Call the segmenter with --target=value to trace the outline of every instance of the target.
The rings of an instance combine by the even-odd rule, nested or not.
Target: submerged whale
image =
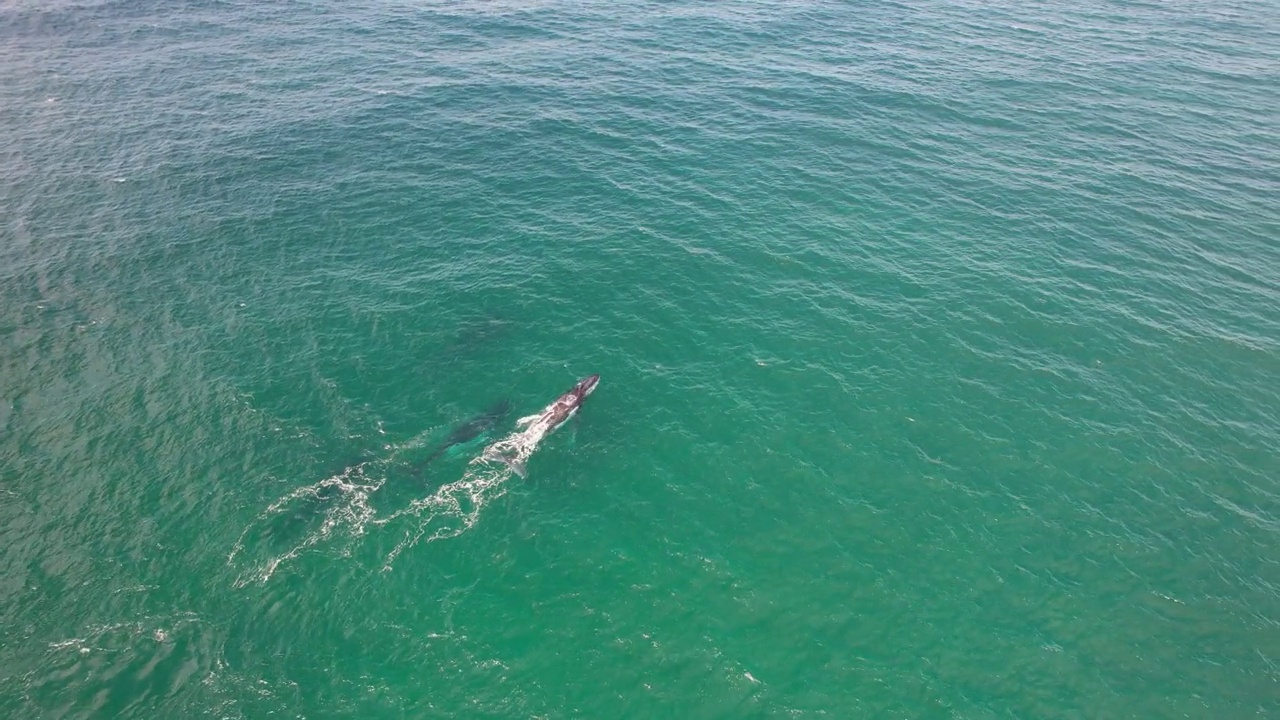
[[[521,418],[516,423],[518,431],[486,448],[479,460],[502,462],[523,478],[526,474],[525,464],[542,439],[560,427],[576,414],[585,400],[596,389],[601,375],[593,374],[583,379],[539,413]]]
[[[511,401],[504,399],[497,402],[478,415],[455,427],[429,457],[413,466],[413,471],[417,472],[441,456],[451,448],[471,441],[487,433],[509,416],[512,408]]]

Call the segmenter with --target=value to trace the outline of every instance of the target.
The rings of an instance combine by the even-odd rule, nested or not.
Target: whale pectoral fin
[[[505,465],[522,478],[526,478],[526,473],[524,461],[517,452],[515,452],[508,448],[500,448],[490,447],[483,452],[479,459],[486,461],[499,462]]]
[[[540,417],[540,414],[536,414],[517,419],[515,423],[516,427],[524,427],[528,425]]]

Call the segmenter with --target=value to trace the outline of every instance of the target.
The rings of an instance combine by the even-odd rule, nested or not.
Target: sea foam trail
[[[486,446],[482,452],[470,461],[462,477],[383,517],[378,517],[376,509],[369,504],[369,496],[385,484],[385,477],[370,477],[371,466],[384,463],[366,462],[346,468],[343,472],[313,484],[294,489],[265,508],[240,535],[227,558],[228,565],[244,565],[233,586],[267,582],[281,566],[324,544],[359,538],[373,528],[392,530],[408,524],[403,537],[384,559],[383,571],[390,570],[397,557],[419,543],[456,537],[476,525],[485,506],[506,493],[506,483],[515,473],[512,466],[523,467],[552,428],[536,421],[522,431],[514,432]],[[313,526],[296,538],[289,531],[291,522]],[[326,502],[324,509],[311,518],[309,504]],[[245,560],[261,549],[262,560]],[[352,548],[349,544],[340,553],[350,556]]]
[[[266,583],[280,566],[298,557],[303,553],[335,537],[357,537],[363,534],[368,523],[377,513],[368,503],[370,494],[380,488],[385,480],[367,476],[369,462],[347,467],[343,472],[310,485],[297,488],[278,499],[261,512],[241,533],[227,559],[227,564],[244,566],[234,582],[233,587],[242,587],[253,582]],[[247,559],[255,555],[255,551],[265,551],[266,558],[259,561]],[[318,525],[299,535],[298,526],[315,524],[318,517]],[[316,503],[326,503],[320,512],[312,506]],[[287,545],[283,551],[277,551],[281,544]]]
[[[374,523],[385,524],[408,515],[420,519],[415,527],[406,531],[405,536],[388,555],[382,571],[390,570],[395,559],[404,551],[423,541],[429,542],[458,536],[475,525],[485,505],[506,494],[506,483],[515,473],[512,467],[523,467],[551,428],[544,423],[534,422],[523,431],[515,432],[490,444],[468,464],[467,470],[461,478],[440,488],[430,496],[415,501],[406,508]]]

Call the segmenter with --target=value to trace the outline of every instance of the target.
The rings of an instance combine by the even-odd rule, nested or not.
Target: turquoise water
[[[17,718],[447,718],[1280,718],[1280,60],[1280,7],[1263,2],[900,3],[210,2],[14,2],[0,4],[0,715]],[[588,373],[604,378],[576,420],[539,445],[524,479],[467,462]],[[454,427],[506,398],[514,407],[499,426],[424,465]]]

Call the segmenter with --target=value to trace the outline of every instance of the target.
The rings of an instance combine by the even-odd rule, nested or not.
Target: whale
[[[575,416],[584,402],[596,389],[600,381],[600,374],[593,374],[581,380],[538,413],[521,418],[516,421],[517,432],[488,446],[478,460],[501,462],[522,478],[526,477],[525,463],[541,441]]]
[[[512,404],[509,399],[501,399],[482,412],[453,428],[448,435],[432,453],[429,457],[413,466],[413,472],[419,472],[427,465],[444,455],[449,449],[469,442],[487,433],[504,420],[511,414]]]

